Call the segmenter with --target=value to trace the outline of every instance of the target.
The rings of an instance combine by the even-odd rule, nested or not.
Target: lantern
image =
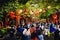
[[[52,7],[50,6],[46,7],[49,9]]]
[[[24,10],[17,10],[16,13],[16,15],[20,15],[23,11]]]
[[[14,12],[10,12],[10,16],[12,20],[13,19],[15,18],[15,13]]]
[[[42,9],[40,9],[39,12],[42,12]]]
[[[53,21],[54,23],[57,22],[58,18],[57,20],[57,14],[56,13],[52,15]]]
[[[52,15],[53,19],[57,19],[57,14],[54,14]]]
[[[33,11],[30,11],[30,14],[33,14]]]

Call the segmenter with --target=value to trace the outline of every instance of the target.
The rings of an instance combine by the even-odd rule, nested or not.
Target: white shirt
[[[49,29],[45,29],[44,32],[45,35],[49,35],[48,34]]]

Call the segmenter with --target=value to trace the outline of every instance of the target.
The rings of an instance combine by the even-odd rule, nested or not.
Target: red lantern
[[[14,12],[10,12],[10,16],[12,20],[13,19],[15,18],[15,13]]]
[[[54,14],[52,15],[53,19],[57,19],[57,14]]]
[[[58,18],[56,13],[52,15],[53,21],[55,23],[57,19]]]

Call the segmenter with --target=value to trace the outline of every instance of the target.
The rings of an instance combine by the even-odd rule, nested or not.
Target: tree
[[[54,8],[59,9],[60,7],[60,1],[58,0],[52,0],[54,1],[50,0],[0,0],[0,3],[1,7],[3,10],[4,11],[10,12],[11,11],[15,11],[19,9],[29,9],[30,10],[31,9],[36,10],[34,9],[38,10],[36,9],[41,9],[45,8],[48,10],[45,16],[44,14],[44,17],[49,17],[47,16],[51,15],[51,13],[55,12],[54,9]],[[51,10],[47,9],[48,6],[52,6],[51,7],[52,10]],[[34,4],[34,6],[33,7],[30,5]],[[36,5],[37,3],[37,7]],[[2,12],[1,10],[0,12]],[[51,12],[50,13],[50,11],[51,11]]]

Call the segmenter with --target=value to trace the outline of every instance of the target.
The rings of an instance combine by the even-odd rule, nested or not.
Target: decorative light
[[[34,4],[31,4],[32,7],[34,7]]]
[[[39,12],[42,12],[42,9],[40,9]]]
[[[49,9],[52,7],[50,6],[46,7]]]
[[[30,14],[33,14],[33,11],[30,11]]]
[[[22,8],[21,10],[17,10],[16,13],[18,15],[23,12]]]
[[[57,16],[58,15],[54,14],[52,15],[55,20],[57,17]]]
[[[19,11],[18,13],[22,13],[24,11],[20,10]]]
[[[15,13],[14,12],[10,12],[10,16],[13,20],[15,16]]]

